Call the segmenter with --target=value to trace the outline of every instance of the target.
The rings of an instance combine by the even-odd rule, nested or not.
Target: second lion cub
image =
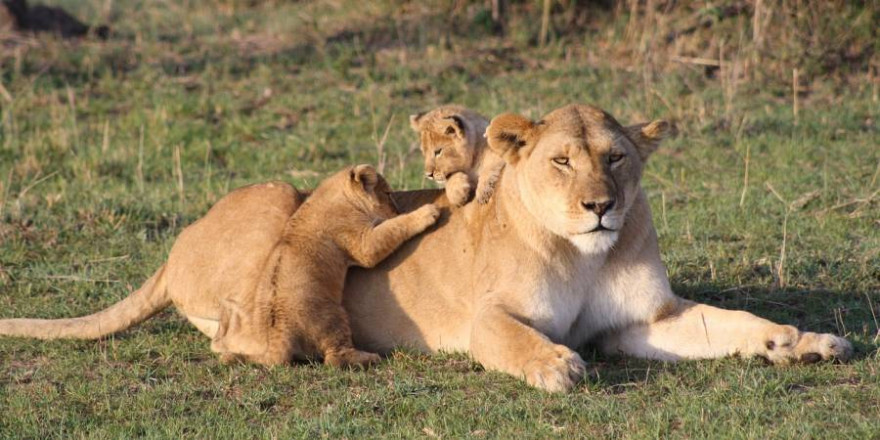
[[[470,198],[472,190],[475,194],[475,199],[481,204],[489,201],[505,163],[503,159],[490,149],[484,134],[490,122],[485,117],[464,107],[456,105],[444,105],[427,112],[410,115],[411,128],[419,135],[421,147],[425,160],[425,176],[440,183],[445,183],[445,192],[451,204],[458,206],[465,204]]]
[[[378,355],[354,349],[347,315],[341,304],[346,271],[352,265],[374,267],[406,241],[435,223],[440,214],[436,205],[426,205],[410,213],[399,215],[390,195],[390,187],[371,165],[358,165],[341,171],[322,182],[289,220],[281,239],[268,259],[255,292],[242,292],[226,301],[218,330],[210,347],[225,360],[241,357],[266,365],[286,364],[292,360],[316,356],[323,357],[325,363],[335,366],[361,366],[379,361]]]

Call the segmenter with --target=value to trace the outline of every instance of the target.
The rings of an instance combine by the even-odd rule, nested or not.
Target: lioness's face
[[[487,132],[490,147],[499,152],[514,168],[521,199],[527,210],[552,232],[569,240],[584,253],[606,253],[616,241],[629,209],[637,195],[644,162],[666,130],[667,124],[661,121],[643,126],[622,127],[609,115],[595,108],[586,106],[568,106],[551,113],[539,122],[533,122],[516,115],[502,115],[493,120]]]

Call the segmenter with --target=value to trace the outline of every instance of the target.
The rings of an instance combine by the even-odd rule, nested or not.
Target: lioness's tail
[[[137,290],[124,299],[103,310],[87,316],[67,319],[0,319],[0,335],[33,337],[43,339],[75,338],[82,339],[97,339],[124,330],[149,318],[169,305],[171,301],[167,293],[163,266]]]

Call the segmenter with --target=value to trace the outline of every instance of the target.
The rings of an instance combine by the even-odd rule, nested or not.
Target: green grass
[[[791,94],[789,58],[735,80],[706,77],[700,68],[656,59],[648,70],[645,55],[618,52],[628,19],[600,10],[599,17],[618,17],[609,26],[568,33],[558,30],[546,48],[531,46],[536,30],[527,10],[514,18],[508,39],[490,36],[479,1],[464,13],[439,2],[428,6],[340,1],[311,3],[269,2],[252,7],[243,2],[78,2],[58,1],[79,16],[111,21],[118,36],[107,43],[65,42],[46,36],[9,42],[0,49],[0,81],[13,99],[0,98],[0,316],[64,317],[89,313],[119,300],[161,265],[177,234],[231,188],[277,178],[307,187],[345,164],[379,161],[377,145],[384,137],[384,173],[397,189],[426,187],[407,115],[445,102],[458,102],[490,115],[512,110],[534,117],[571,102],[594,103],[628,124],[662,116],[674,120],[681,132],[651,159],[644,178],[670,279],[681,296],[725,307],[740,308],[805,329],[846,334],[858,349],[852,363],[773,368],[758,360],[730,359],[670,364],[604,356],[585,346],[583,353],[595,374],[570,394],[552,395],[530,388],[515,378],[483,370],[461,354],[422,355],[401,350],[370,372],[343,372],[312,364],[270,370],[248,365],[220,366],[203,337],[171,310],[132,330],[100,342],[0,339],[0,438],[89,437],[317,437],[570,438],[589,437],[874,438],[880,436],[880,168],[880,110],[875,79],[857,69],[833,75],[807,56],[809,78],[795,119]],[[852,20],[855,35],[870,27],[870,20]],[[749,26],[749,20],[727,21],[718,26]]]

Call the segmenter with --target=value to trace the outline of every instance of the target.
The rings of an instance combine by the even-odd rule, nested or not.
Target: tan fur
[[[461,206],[469,200],[473,188],[475,188],[475,199],[480,203],[486,204],[492,195],[504,164],[503,160],[489,149],[484,134],[489,122],[485,117],[469,109],[455,105],[445,105],[424,113],[410,115],[411,128],[419,135],[421,148],[425,161],[424,165],[425,177],[444,184],[448,199],[454,206]]]
[[[370,165],[360,165],[342,171],[325,180],[290,218],[275,249],[271,253],[255,290],[234,293],[225,301],[217,333],[213,337],[212,348],[226,359],[239,354],[253,361],[268,365],[287,364],[294,358],[323,357],[326,363],[335,366],[358,366],[377,362],[380,358],[375,354],[356,350],[353,345],[347,316],[341,306],[344,278],[349,266],[373,267],[407,240],[434,224],[440,214],[437,207],[429,203],[413,212],[398,216],[387,182]]]
[[[622,127],[610,116],[590,106],[566,106],[535,122],[512,114],[495,117],[488,129],[489,146],[507,161],[492,198],[485,204],[473,203],[443,213],[436,228],[405,243],[387,259],[372,269],[350,268],[342,295],[356,346],[381,353],[402,346],[429,351],[465,351],[488,369],[507,372],[548,391],[570,390],[584,375],[584,362],[573,349],[591,340],[610,352],[670,361],[735,355],[762,356],[777,364],[835,358],[847,359],[853,351],[848,341],[835,335],[804,332],[739,311],[731,311],[683,300],[672,293],[660,255],[648,202],[639,182],[645,160],[669,128],[661,121],[644,126]],[[177,239],[164,270],[133,296],[152,298],[138,316],[146,316],[169,299],[206,334],[214,337],[223,311],[221,301],[229,290],[240,291],[242,285],[254,286],[288,219],[302,200],[291,187],[254,186],[231,193]],[[431,202],[446,203],[433,191],[394,195],[404,212]],[[88,319],[90,328],[123,329],[113,316],[104,314]],[[18,335],[39,333],[38,328],[55,325],[46,321],[18,328]],[[10,334],[9,321],[0,321],[0,334]],[[83,336],[69,331],[64,337]]]

